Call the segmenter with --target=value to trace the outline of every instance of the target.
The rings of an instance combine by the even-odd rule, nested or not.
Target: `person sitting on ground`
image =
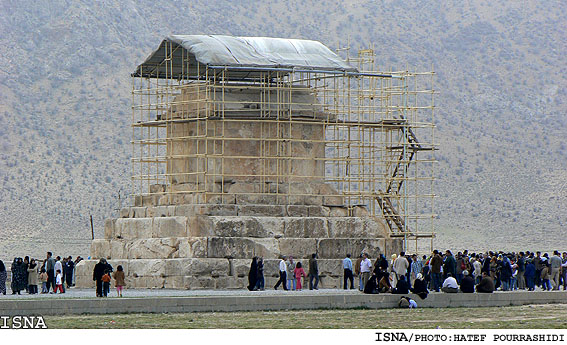
[[[379,292],[379,290],[377,286],[377,277],[374,273],[368,280],[364,288],[363,292],[367,294],[378,294]]]
[[[470,275],[468,270],[465,270],[461,273],[463,273],[463,277],[461,281],[460,290],[464,293],[474,293],[475,287],[475,279]]]
[[[447,272],[447,277],[443,283],[442,286],[441,291],[445,292],[446,293],[456,293],[459,291],[459,287],[456,280],[451,272],[449,272],[448,274]]]
[[[486,271],[482,271],[482,278],[480,282],[476,287],[477,294],[478,293],[493,293],[495,289],[495,287],[493,279],[488,275]]]
[[[397,283],[395,288],[393,289],[392,290],[392,294],[408,294],[409,292],[409,285],[407,281],[406,280],[404,275],[400,275]]]
[[[412,299],[406,296],[402,296],[399,302],[398,303],[398,307],[403,308],[411,308],[409,309],[417,308],[417,303]]]
[[[414,282],[414,286],[411,290],[414,294],[418,295],[421,299],[425,299],[428,295],[428,291],[425,280],[423,278],[423,274],[419,273],[416,278]]]

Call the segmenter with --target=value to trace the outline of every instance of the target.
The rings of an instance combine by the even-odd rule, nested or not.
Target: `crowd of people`
[[[11,274],[11,283],[10,285],[12,293],[20,295],[23,290],[29,294],[39,294],[38,287],[41,283],[41,293],[65,293],[65,290],[75,285],[75,265],[83,259],[79,255],[75,260],[70,256],[62,258],[58,256],[54,258],[51,252],[47,252],[46,259],[40,260],[27,256],[24,258],[18,257],[14,258],[10,268]],[[6,266],[2,260],[0,260],[0,293],[4,295],[7,293],[6,284],[8,274]]]
[[[430,291],[453,293],[461,292],[466,293],[491,293],[497,290],[503,291],[522,290],[534,291],[536,286],[545,291],[558,290],[563,286],[563,290],[567,290],[567,251],[560,254],[557,250],[551,254],[538,252],[492,252],[480,253],[458,252],[456,256],[449,250],[442,252],[435,250],[429,257],[425,255],[421,257],[415,254],[407,257],[403,251],[399,255],[393,254],[389,262],[382,254],[372,263],[367,253],[361,254],[354,265],[354,275],[358,276],[360,290],[366,293],[381,293],[406,294],[412,292],[425,299]],[[350,280],[350,287],[353,288],[352,262],[349,254],[342,262],[345,270],[343,287],[347,289],[347,280]]]
[[[118,297],[122,297],[123,289],[125,285],[125,273],[122,266],[120,265],[117,266],[117,270],[115,271],[110,263],[105,259],[101,258],[98,263],[94,266],[93,273],[93,279],[96,283],[96,297],[108,297],[109,292],[110,290],[111,280],[114,279]]]
[[[404,252],[393,254],[389,260],[381,254],[373,263],[368,253],[362,253],[354,263],[349,253],[342,261],[343,271],[343,288],[355,289],[355,277],[360,291],[372,294],[381,293],[406,294],[412,292],[425,299],[430,291],[450,293],[490,293],[496,291],[526,290],[533,291],[538,287],[545,291],[558,290],[563,286],[563,290],[567,289],[567,252],[560,253],[556,250],[552,254],[537,252],[500,252],[470,253],[466,250],[455,255],[449,249],[444,252],[434,250],[430,256],[408,255]],[[285,290],[301,290],[308,280],[310,290],[318,289],[319,273],[316,253],[311,255],[306,272],[301,261],[295,262],[293,257],[281,256],[279,263],[279,279],[273,288],[277,290],[280,286]],[[248,290],[264,290],[264,263],[262,257],[254,257],[250,266]]]
[[[309,260],[308,265],[308,272],[306,273],[301,261],[295,262],[293,257],[281,256],[279,263],[279,279],[274,288],[276,291],[281,285],[284,290],[302,290],[308,278],[308,286],[310,290],[318,290],[319,274],[317,258],[317,254],[314,253]],[[265,290],[264,267],[263,257],[253,257],[248,276],[249,280],[249,284],[247,288],[251,291],[261,291]]]

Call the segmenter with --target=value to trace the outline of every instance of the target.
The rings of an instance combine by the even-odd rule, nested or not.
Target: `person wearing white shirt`
[[[56,261],[54,267],[54,272],[57,272],[59,270],[61,272],[63,272],[63,267],[61,261],[61,257],[59,256],[57,256]],[[63,290],[64,293],[64,288],[62,288]]]
[[[370,277],[370,273],[372,269],[372,264],[367,253],[363,253],[363,259],[361,262],[361,269],[360,269],[362,276],[363,283],[362,287],[366,286],[366,284]]]
[[[279,265],[279,271],[280,277],[274,288],[276,291],[280,284],[283,284],[283,289],[287,291],[288,289],[286,285],[286,268],[287,270],[286,261],[286,256],[282,256]]]
[[[459,287],[456,280],[452,275],[453,274],[449,273],[448,272],[447,277],[443,283],[441,290],[444,292],[449,293],[456,293],[459,291]]]

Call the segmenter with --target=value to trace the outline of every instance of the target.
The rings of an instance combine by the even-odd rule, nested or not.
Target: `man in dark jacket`
[[[102,297],[103,293],[102,288],[103,290],[102,278],[106,269],[106,260],[102,257],[99,262],[94,266],[93,275],[93,280],[96,281],[96,296],[98,297]]]
[[[73,284],[74,263],[71,256],[69,256],[65,262],[63,267],[65,275],[67,288],[70,288]]]
[[[312,289],[318,290],[318,285],[319,279],[318,268],[317,259],[316,261],[317,254],[314,253],[309,261],[309,290],[314,290]],[[315,282],[313,285],[313,280],[315,280]]]
[[[446,279],[447,278],[449,273],[451,273],[451,276],[454,277],[456,276],[456,261],[450,250],[446,250],[446,257],[444,261],[443,268],[444,279]]]
[[[464,293],[474,293],[475,288],[475,284],[474,279],[469,273],[466,269],[464,272],[463,270],[463,277],[461,281],[460,288],[460,290]]]
[[[401,275],[399,278],[399,279],[395,288],[393,289],[392,290],[392,294],[408,294],[409,292],[409,285],[405,278],[405,275]]]
[[[434,250],[433,255],[431,259],[430,266],[431,264],[431,277],[433,285],[433,289],[437,292],[439,292],[442,284],[442,279],[441,268],[443,264],[443,260],[437,250]]]
[[[55,274],[54,270],[55,264],[55,260],[52,256],[52,252],[47,252],[46,265],[46,271],[48,275],[47,288],[47,292],[49,292],[50,287],[50,285],[54,291],[55,289]]]
[[[490,293],[494,292],[495,286],[494,287],[494,282],[490,276],[485,272],[482,272],[482,277],[481,281],[476,287],[476,291],[479,293]]]

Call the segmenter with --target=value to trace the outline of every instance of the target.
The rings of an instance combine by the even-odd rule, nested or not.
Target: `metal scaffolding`
[[[434,72],[380,71],[376,66],[373,49],[360,50],[355,57],[347,56],[346,62],[358,68],[358,72],[347,72],[285,68],[263,68],[203,65],[181,46],[166,42],[163,60],[148,73],[133,74],[132,103],[134,205],[165,205],[189,203],[247,203],[292,205],[303,204],[346,208],[351,216],[356,207],[364,206],[369,215],[383,218],[393,236],[404,237],[406,249],[409,241],[418,239],[434,237],[435,202],[434,187],[435,175]]]

